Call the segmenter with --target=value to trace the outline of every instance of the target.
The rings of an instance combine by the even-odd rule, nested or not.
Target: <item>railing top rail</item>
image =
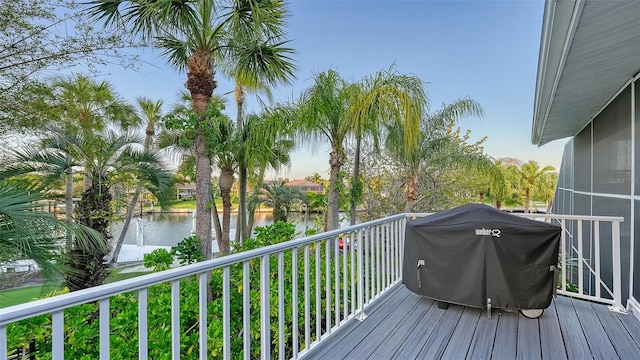
[[[511,214],[522,217],[531,218],[537,218],[567,220],[576,220],[599,221],[624,222],[624,217],[616,216],[600,216],[578,215],[549,214],[533,213],[511,213]]]
[[[50,298],[38,300],[5,308],[0,309],[0,326],[35,316],[59,311],[77,305],[105,299],[118,294],[141,289],[154,285],[179,279],[192,275],[201,273],[233,264],[313,243],[345,233],[353,232],[373,226],[404,218],[406,214],[396,214],[396,215],[322,233],[260,248],[230,255],[177,268],[120,281],[91,288],[80,290]]]

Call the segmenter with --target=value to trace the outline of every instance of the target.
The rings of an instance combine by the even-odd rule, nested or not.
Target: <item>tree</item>
[[[530,202],[532,195],[536,187],[536,183],[545,173],[550,172],[556,170],[551,166],[546,166],[541,169],[537,162],[533,161],[529,161],[523,164],[519,169],[518,173],[519,173],[522,186],[522,191],[524,192],[525,202],[525,212],[529,212],[530,206]]]
[[[144,152],[151,152],[155,134],[155,129],[160,123],[162,116],[161,109],[162,105],[162,101],[160,100],[154,102],[151,100],[140,96],[137,100],[139,111],[139,118],[145,122],[145,129]],[[137,186],[134,194],[130,201],[127,211],[123,226],[115,245],[112,254],[111,262],[116,263],[129,226],[134,213],[136,205],[143,188],[143,184],[141,181]]]
[[[284,1],[266,1],[258,3],[251,0],[243,0],[238,2],[240,16],[231,18],[234,23],[231,27],[238,30],[231,51],[222,66],[222,71],[235,81],[236,85],[234,92],[237,113],[236,120],[236,129],[246,139],[250,133],[244,129],[246,121],[244,111],[246,92],[264,93],[271,100],[270,87],[280,84],[289,84],[294,76],[295,67],[290,56],[294,51],[290,48],[285,47],[286,42],[282,28],[286,15]],[[252,161],[251,157],[257,154],[247,143],[240,147],[237,155],[238,165],[238,209],[236,241],[248,239],[250,231],[247,231],[247,199],[248,167]],[[254,6],[261,6],[262,23],[243,23],[238,20]],[[234,51],[234,49],[246,49],[250,51]],[[267,42],[262,39],[266,37],[273,40]]]
[[[196,235],[201,242],[203,252],[208,260],[212,257],[211,244],[212,239],[210,210],[211,196],[211,162],[206,136],[206,115],[211,96],[217,85],[214,79],[216,60],[231,57],[244,60],[248,68],[260,66],[259,58],[252,56],[259,52],[263,44],[275,41],[268,36],[278,32],[274,30],[267,32],[247,32],[246,29],[262,29],[261,24],[269,24],[275,30],[283,24],[271,21],[271,16],[265,8],[269,9],[274,2],[236,0],[231,2],[226,6],[221,6],[214,0],[176,1],[110,0],[94,0],[88,11],[95,20],[104,20],[106,24],[129,29],[144,39],[154,40],[154,45],[162,50],[161,56],[166,57],[170,64],[182,71],[186,70],[187,76],[186,88],[191,95],[193,110],[197,117],[194,143],[196,170]],[[249,44],[242,41],[247,33],[253,34],[255,40]]]
[[[140,150],[142,139],[127,133],[120,134],[109,130],[94,136],[88,142],[80,133],[75,137],[66,137],[66,142],[60,142],[61,137],[51,139],[44,139],[42,143],[28,148],[14,151],[11,155],[11,162],[5,165],[0,172],[0,177],[4,178],[21,174],[38,173],[49,175],[43,179],[45,185],[54,180],[63,168],[60,164],[67,164],[67,150],[72,149],[73,166],[78,165],[89,180],[89,186],[83,193],[77,211],[77,220],[101,233],[102,237],[101,243],[73,242],[69,250],[69,265],[76,270],[67,274],[67,283],[71,289],[99,285],[106,275],[104,257],[108,252],[110,235],[108,225],[112,217],[111,209],[112,205],[109,190],[120,174],[134,174],[137,181],[143,183],[146,189],[156,196],[163,207],[167,208],[174,192],[171,186],[171,174],[162,168],[162,161],[157,153]]]
[[[277,106],[265,109],[260,115],[251,115],[246,118],[242,131],[240,149],[242,153],[239,157],[244,159],[252,171],[248,174],[247,180],[251,181],[254,192],[261,189],[267,167],[277,170],[290,164],[290,153],[295,145],[292,139],[291,119],[287,117],[288,113]],[[241,228],[243,232],[242,237],[243,241],[249,238],[252,233],[255,209],[255,204],[251,206],[247,203],[247,225]],[[241,169],[242,162],[238,165]]]
[[[307,203],[307,198],[300,190],[287,186],[285,180],[281,180],[271,184],[265,184],[263,187],[263,192],[252,195],[249,199],[249,203],[253,206],[257,204],[264,204],[273,208],[273,221],[276,222],[280,221],[287,222],[289,213],[294,203],[297,202]]]
[[[299,110],[296,127],[299,133],[300,139],[311,144],[324,140],[330,144],[331,149],[329,161],[330,172],[327,207],[328,205],[326,228],[330,230],[339,228],[339,219],[338,176],[344,161],[344,141],[352,129],[352,125],[347,116],[347,112],[350,93],[349,86],[335,70],[330,69],[321,73],[314,74],[314,84],[303,92],[299,101]]]
[[[444,162],[450,166],[481,167],[489,161],[485,156],[478,152],[476,148],[468,148],[464,141],[452,141],[451,129],[460,117],[467,115],[476,116],[482,116],[483,111],[478,103],[470,99],[461,99],[451,104],[445,105],[438,111],[432,114],[428,114],[422,119],[420,131],[417,137],[417,146],[411,151],[404,144],[406,134],[404,128],[401,124],[393,124],[387,128],[389,132],[386,141],[386,146],[394,157],[403,164],[405,174],[405,192],[406,200],[404,212],[412,212],[420,194],[419,185],[419,178],[422,168],[428,166],[430,162]]]
[[[60,0],[37,1],[29,0],[18,0],[14,1],[3,1],[0,11],[0,134],[11,131],[36,130],[51,120],[46,106],[41,108],[42,99],[47,97],[49,90],[44,81],[43,75],[48,71],[54,71],[86,64],[88,68],[108,62],[131,67],[134,57],[121,50],[133,45],[124,32],[120,33],[96,31],[82,14],[77,11],[77,6],[72,1]]]
[[[8,262],[22,258],[33,259],[48,277],[65,271],[60,263],[59,242],[64,240],[55,234],[72,233],[78,243],[86,244],[93,243],[101,243],[100,234],[84,225],[59,220],[55,215],[44,211],[40,202],[43,198],[43,193],[33,188],[15,187],[5,182],[0,188],[0,262]],[[7,179],[0,178],[0,182]]]
[[[381,125],[396,123],[404,127],[404,146],[409,152],[417,145],[416,141],[420,120],[427,102],[427,96],[422,82],[418,77],[414,76],[399,74],[393,65],[387,70],[378,72],[373,76],[365,77],[362,82],[351,87],[353,92],[349,106],[348,116],[353,122],[353,133],[356,142],[350,204],[350,221],[351,225],[355,224],[357,205],[362,195],[362,183],[360,179],[360,169],[361,143],[364,136],[371,136],[376,149]]]

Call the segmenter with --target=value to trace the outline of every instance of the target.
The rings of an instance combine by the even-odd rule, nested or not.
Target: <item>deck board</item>
[[[549,359],[566,360],[567,358],[566,350],[564,345],[558,317],[556,309],[555,302],[552,302],[550,306],[545,311],[543,315],[539,318],[540,332],[540,336],[542,356],[543,359]]]
[[[481,316],[479,320],[472,339],[469,350],[465,359],[480,360],[490,359],[493,349],[498,322],[492,318],[499,315],[499,311],[493,310],[491,319],[487,316]],[[482,313],[486,315],[486,312]]]
[[[485,310],[451,304],[447,310],[440,309],[434,301],[412,293],[399,284],[365,310],[369,317],[361,322],[353,320],[307,353],[303,355],[303,359],[453,359],[585,359],[640,359],[640,322],[631,314],[619,314],[611,312],[605,305],[558,296],[539,319],[528,319],[518,313],[494,309],[489,319]]]

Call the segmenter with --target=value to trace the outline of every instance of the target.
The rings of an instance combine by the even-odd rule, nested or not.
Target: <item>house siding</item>
[[[640,93],[637,80],[629,85],[578,134],[566,143],[562,161],[553,209],[556,214],[621,216],[625,219],[620,228],[622,256],[622,272],[623,300],[631,296],[640,299],[640,266],[630,266],[633,258],[633,264],[640,264],[640,244],[635,240],[632,248],[630,239],[640,239],[640,183]],[[600,227],[602,270],[602,276],[608,286],[611,286],[612,273],[611,254],[611,227]],[[583,252],[594,263],[593,245],[594,235],[591,228],[583,225]],[[573,236],[578,230],[578,223],[567,224],[568,236],[571,246],[567,250],[578,247]],[[584,285],[590,292],[595,293],[593,278],[585,271]],[[572,281],[577,281],[576,274],[572,274]],[[575,252],[569,252],[570,256],[575,256]],[[633,277],[629,278],[632,270]]]

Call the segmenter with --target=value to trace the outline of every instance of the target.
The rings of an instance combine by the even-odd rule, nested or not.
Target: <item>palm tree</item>
[[[326,226],[327,230],[337,229],[339,225],[339,219],[338,176],[344,161],[344,141],[352,129],[352,124],[347,115],[350,92],[349,86],[336,71],[331,69],[314,75],[315,83],[304,91],[299,102],[299,113],[296,126],[302,141],[312,144],[324,140],[329,142],[331,149],[329,163],[330,167],[327,220]]]
[[[66,164],[68,151],[72,150],[71,154],[74,161],[71,165],[81,167],[85,176],[90,179],[88,189],[84,191],[76,212],[79,221],[101,233],[104,240],[100,243],[73,242],[69,250],[69,265],[76,270],[67,274],[67,282],[71,289],[76,289],[100,284],[106,275],[104,268],[104,257],[108,252],[108,242],[110,238],[108,231],[112,205],[109,190],[120,174],[134,175],[141,184],[158,198],[162,207],[166,208],[170,205],[169,200],[173,198],[173,192],[170,173],[162,168],[162,161],[156,152],[140,151],[142,139],[127,133],[119,134],[109,130],[93,136],[88,142],[79,134],[75,138],[67,137],[64,142],[59,141],[62,137],[47,139],[33,147],[14,151],[11,155],[11,162],[0,171],[0,177],[14,176],[19,174],[38,173],[46,175],[43,184],[48,185],[59,173],[64,172],[62,164]]]
[[[529,212],[531,196],[533,191],[535,191],[536,183],[546,173],[550,172],[555,171],[555,168],[551,166],[546,166],[541,169],[538,163],[532,160],[520,166],[518,173],[519,173],[522,184],[522,189],[524,193],[525,199],[525,212]]]
[[[263,2],[261,15],[263,18],[261,23],[248,23],[239,21],[255,4],[253,0],[243,0],[238,2],[237,6],[243,10],[239,11],[240,16],[232,17],[233,27],[236,31],[237,36],[234,40],[235,45],[230,49],[246,49],[242,51],[232,51],[222,64],[221,68],[224,73],[235,81],[236,85],[234,91],[237,112],[236,121],[236,129],[246,139],[249,135],[244,129],[246,121],[244,111],[244,106],[247,92],[264,93],[270,101],[271,95],[270,87],[282,84],[289,84],[293,78],[296,68],[289,56],[294,53],[293,49],[285,47],[286,43],[282,29],[286,15],[284,1]],[[244,240],[248,237],[247,226],[247,195],[248,167],[254,152],[251,147],[246,144],[239,148],[238,158],[238,192],[239,196],[236,241]],[[273,41],[262,41],[265,36]]]
[[[51,101],[48,105],[50,115],[58,125],[47,129],[50,144],[66,154],[66,162],[60,162],[60,176],[66,176],[65,191],[65,213],[70,222],[73,211],[73,196],[72,192],[74,167],[73,162],[74,143],[73,138],[79,137],[89,141],[95,132],[104,130],[107,125],[111,124],[126,129],[135,123],[135,118],[133,108],[123,100],[118,97],[110,84],[104,81],[97,81],[81,74],[52,80],[52,88]],[[89,187],[88,178],[84,178],[84,191]]]
[[[404,129],[404,147],[409,151],[415,148],[418,129],[427,100],[427,96],[422,82],[418,77],[414,76],[399,74],[393,64],[388,70],[378,72],[373,76],[366,77],[361,83],[352,87],[352,93],[348,116],[353,122],[353,132],[356,143],[351,193],[350,216],[351,225],[356,223],[356,208],[362,193],[362,185],[360,179],[360,158],[362,141],[364,136],[369,136],[373,138],[374,147],[378,147],[378,135],[382,124],[399,123]]]
[[[139,118],[146,123],[145,130],[144,151],[149,152],[151,151],[155,135],[155,129],[158,125],[162,117],[161,111],[162,105],[162,101],[160,100],[154,102],[151,100],[140,96],[137,100],[139,108],[140,114]],[[116,263],[129,226],[135,210],[136,205],[143,188],[143,184],[139,183],[131,200],[128,207],[122,230],[115,244],[112,254],[111,262]]]
[[[248,203],[255,207],[258,204],[265,204],[273,208],[273,222],[281,221],[284,222],[288,221],[288,215],[294,203],[297,202],[307,203],[306,196],[298,189],[287,186],[285,179],[271,184],[265,184],[263,187],[264,192],[254,193],[250,198]]]
[[[50,276],[64,272],[60,262],[59,242],[64,240],[58,234],[72,233],[76,241],[84,246],[88,244],[104,244],[99,233],[81,224],[59,220],[53,214],[43,211],[39,201],[43,199],[43,194],[36,189],[18,188],[5,183],[0,189],[0,262],[7,262],[22,258],[33,259],[43,271],[45,275]],[[0,181],[4,179],[0,176]]]
[[[478,103],[470,99],[461,99],[451,104],[445,105],[438,111],[423,118],[421,123],[420,132],[417,137],[417,145],[412,151],[403,145],[406,134],[401,124],[393,124],[388,127],[388,135],[386,141],[386,146],[394,157],[402,163],[406,171],[405,188],[406,199],[404,212],[412,212],[419,197],[419,177],[422,169],[428,166],[430,162],[440,162],[448,166],[463,166],[469,168],[486,168],[486,163],[490,161],[483,155],[478,153],[475,148],[469,149],[455,139],[450,136],[450,130],[460,117],[467,115],[476,116],[482,116],[483,110]]]
[[[278,44],[282,40],[270,36],[280,33],[276,30],[282,27],[282,21],[274,21],[273,15],[269,12],[273,5],[281,1],[258,1],[238,0],[230,1],[228,6],[222,6],[215,0],[172,1],[112,0],[94,0],[88,11],[97,20],[103,20],[107,25],[126,26],[144,39],[154,40],[154,45],[162,49],[161,56],[166,57],[169,63],[180,70],[187,72],[186,88],[191,94],[193,110],[197,117],[194,145],[196,164],[196,235],[201,242],[202,250],[207,260],[212,257],[211,244],[212,239],[210,210],[211,194],[211,163],[207,141],[208,131],[205,118],[211,96],[217,85],[214,79],[216,61],[230,57],[246,62],[245,68],[259,67],[261,63],[255,55],[260,53],[266,44]],[[248,34],[252,34],[254,40],[249,47],[244,40]],[[271,30],[251,32],[246,29],[263,29],[263,23]]]

